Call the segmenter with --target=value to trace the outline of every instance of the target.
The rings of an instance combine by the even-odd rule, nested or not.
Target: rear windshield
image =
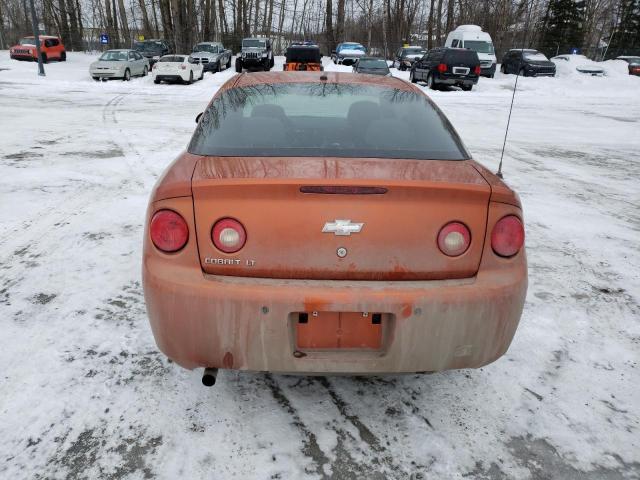
[[[447,50],[445,56],[445,61],[450,62],[456,62],[473,65],[480,64],[478,56],[474,51],[469,50],[457,49],[453,50]]]
[[[360,59],[358,62],[358,67],[366,69],[376,69],[387,70],[388,66],[385,59]]]
[[[234,88],[224,92],[213,100],[203,115],[189,145],[189,152],[197,155],[220,156],[310,156],[461,160],[469,158],[459,138],[446,118],[423,94],[394,88],[355,84],[307,83],[276,83]]]
[[[265,40],[255,39],[247,39],[242,41],[242,47],[245,48],[263,48],[267,45],[266,44]]]
[[[160,58],[159,62],[163,62],[180,63],[184,62],[185,58],[184,56],[179,56],[174,55],[170,56],[164,56]]]
[[[406,55],[416,55],[421,54],[419,55],[423,55],[427,52],[424,49],[420,48],[405,48],[402,52]]]
[[[159,42],[149,41],[147,42],[138,42],[134,43],[134,49],[140,51],[161,51],[164,47],[164,45]]]
[[[201,52],[218,53],[218,46],[216,45],[204,44],[199,44],[195,46],[194,45],[193,52]]]

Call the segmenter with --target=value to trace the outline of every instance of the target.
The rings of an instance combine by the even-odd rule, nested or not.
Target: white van
[[[492,40],[489,34],[482,31],[481,27],[476,25],[461,25],[447,35],[445,47],[460,48],[464,48],[476,51],[481,63],[481,75],[493,78],[496,70],[496,59],[495,52]]]

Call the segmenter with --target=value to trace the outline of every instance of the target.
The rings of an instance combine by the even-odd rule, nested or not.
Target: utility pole
[[[38,63],[38,76],[46,76],[44,69],[40,48],[40,42],[39,35],[38,22],[34,5],[34,0],[30,0],[30,7],[32,19],[32,24],[33,32],[35,40],[36,48]]]

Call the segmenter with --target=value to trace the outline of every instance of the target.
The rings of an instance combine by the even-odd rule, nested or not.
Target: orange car
[[[527,286],[527,268],[521,205],[517,195],[493,174],[472,159],[446,117],[419,88],[396,78],[332,72],[267,72],[236,76],[223,85],[200,118],[187,151],[178,157],[157,183],[149,203],[144,238],[143,283],[149,319],[159,349],[184,368],[206,367],[203,383],[212,385],[218,368],[311,374],[318,373],[378,374],[482,367],[503,355],[512,340],[522,312]]]
[[[46,63],[50,60],[66,61],[66,50],[60,38],[55,36],[39,35],[41,56],[44,63]],[[37,60],[37,54],[34,36],[28,36],[21,39],[18,44],[10,48],[10,58],[20,60]]]

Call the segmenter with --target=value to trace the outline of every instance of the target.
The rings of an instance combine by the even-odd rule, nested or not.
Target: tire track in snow
[[[304,455],[312,459],[316,465],[315,472],[323,478],[328,478],[324,470],[324,465],[329,464],[329,459],[319,446],[316,435],[308,428],[302,420],[299,413],[282,390],[271,374],[265,374],[265,383],[276,401],[285,411],[291,418],[292,423],[302,435],[303,446],[302,451]]]

